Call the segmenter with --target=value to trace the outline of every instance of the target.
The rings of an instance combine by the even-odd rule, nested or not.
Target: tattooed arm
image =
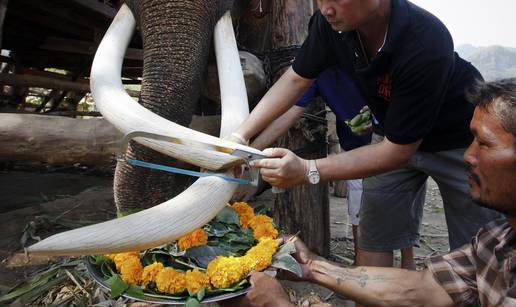
[[[295,239],[296,252],[294,255],[302,267],[303,273],[302,279],[319,284],[360,303],[370,306],[453,306],[453,302],[447,293],[435,280],[431,272],[427,270],[419,272],[393,268],[371,267],[342,267],[312,253],[301,240]]]
[[[338,266],[325,260],[315,260],[310,265],[310,281],[314,282],[331,289],[336,292],[368,306],[453,306],[453,302],[447,293],[434,279],[432,273],[427,270],[420,272],[394,268],[370,267],[360,267],[346,268]]]

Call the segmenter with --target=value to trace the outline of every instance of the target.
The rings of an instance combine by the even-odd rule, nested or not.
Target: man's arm
[[[375,144],[365,146],[336,155],[332,155],[326,158],[318,159],[316,163],[322,180],[329,181],[343,179],[357,179],[369,177],[389,171],[401,168],[406,165],[412,156],[417,150],[421,141],[406,145],[400,145],[390,142],[386,137],[382,142]],[[282,188],[287,188],[300,184],[304,184],[308,183],[307,173],[308,167],[308,160],[301,159],[289,150],[281,148],[271,148],[264,151],[269,158],[250,162],[252,167],[260,168],[263,179],[273,185]]]
[[[302,279],[319,284],[360,303],[373,306],[453,306],[453,302],[449,295],[437,282],[429,270],[421,271],[420,272],[394,268],[370,267],[342,267],[312,253],[300,239],[293,238],[296,249],[294,256],[301,266],[303,274]]]
[[[256,135],[263,130],[274,120],[289,109],[301,96],[314,80],[306,79],[294,72],[292,68],[289,68],[264,96],[253,110],[246,120],[235,132],[248,140]]]
[[[447,293],[435,280],[431,272],[426,270],[420,272],[394,268],[370,267],[364,267],[344,268],[324,260],[316,260],[311,263],[311,281],[321,285],[363,304],[375,306],[453,306],[453,302]]]
[[[251,147],[259,149],[263,149],[267,147],[271,144],[278,138],[284,134],[296,121],[304,112],[305,108],[294,105],[286,112],[267,126],[267,128],[260,133],[252,142]]]
[[[390,142],[386,137],[382,142],[361,147],[340,154],[317,160],[317,164],[322,180],[328,181],[340,179],[356,179],[369,177],[404,167],[417,150],[422,140],[411,144],[401,145]]]

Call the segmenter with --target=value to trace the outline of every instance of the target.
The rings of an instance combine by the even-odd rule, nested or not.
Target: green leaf
[[[256,215],[269,215],[269,213],[265,206],[261,205],[253,208],[255,216]]]
[[[124,292],[127,294],[135,298],[144,299],[144,295],[143,288],[139,286],[135,285],[130,285],[126,291]]]
[[[198,298],[189,297],[186,301],[185,303],[185,307],[198,307],[200,306],[200,302],[196,299]]]
[[[295,253],[296,251],[295,245],[293,241],[289,241],[283,244],[275,255],[275,256],[279,256],[287,254],[288,255]]]
[[[32,291],[37,288],[42,286],[49,282],[52,278],[56,277],[59,270],[59,266],[56,266],[34,276],[30,281],[22,283],[21,285],[13,289],[8,293],[0,297],[0,303],[11,300],[24,294]]]
[[[129,285],[124,282],[117,273],[110,278],[105,282],[110,286],[111,290],[111,298],[115,299],[117,298],[129,288]]]
[[[239,217],[235,210],[229,207],[224,207],[215,218],[215,221],[227,224],[234,224],[239,225]]]
[[[204,288],[200,289],[197,293],[197,299],[200,303],[202,301],[206,293],[206,289]]]
[[[295,274],[300,277],[302,277],[302,270],[298,262],[292,256],[288,254],[285,254],[279,257],[274,257],[271,266],[272,267],[280,269],[286,270]]]
[[[230,229],[225,224],[213,221],[212,221],[204,227],[204,228],[207,233],[209,237],[222,237],[230,231]]]
[[[206,268],[209,262],[216,258],[218,256],[230,256],[229,252],[219,247],[205,245],[201,246],[198,246],[190,248],[185,252],[185,257],[193,259],[201,267]]]

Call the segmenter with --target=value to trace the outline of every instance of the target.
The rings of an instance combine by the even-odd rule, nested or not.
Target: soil
[[[0,254],[0,296],[35,272],[62,260],[54,257],[26,257],[20,242],[24,240],[26,246],[34,242],[36,236],[45,237],[72,227],[94,223],[114,218],[115,210],[113,201],[112,180],[110,176],[96,174],[87,168],[74,167],[65,169],[11,170],[0,171]],[[423,269],[423,261],[428,255],[447,252],[448,248],[448,240],[443,208],[438,188],[434,181],[429,180],[423,221],[421,231],[421,246],[415,249],[415,258],[419,269]],[[346,199],[330,196],[330,224],[332,237],[331,246],[331,260],[349,265],[353,258],[353,247],[351,226],[347,214]],[[296,283],[287,281],[283,283],[293,302],[305,306],[354,306],[353,302],[336,295],[329,290],[309,283]],[[255,200],[255,204],[271,204],[274,196],[269,192],[265,192]],[[400,256],[398,252],[394,258],[399,266]],[[114,302],[105,306],[119,304]]]

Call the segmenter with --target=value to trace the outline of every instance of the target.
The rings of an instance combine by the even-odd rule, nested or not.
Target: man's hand
[[[313,276],[312,275],[311,265],[314,260],[323,260],[325,259],[311,252],[305,244],[299,237],[295,236],[291,236],[285,235],[280,238],[280,244],[287,241],[291,241],[294,242],[296,252],[292,255],[297,261],[300,265],[302,270],[302,277],[297,276],[297,275],[287,271],[280,271],[279,277],[286,279],[297,281],[311,281]]]
[[[251,167],[259,168],[263,179],[268,182],[273,186],[281,188],[287,188],[298,185],[307,183],[308,161],[300,158],[288,149],[280,148],[268,148],[263,151],[267,156],[269,158],[253,161],[250,163]]]
[[[265,307],[271,306],[278,307],[288,307],[293,306],[290,302],[287,295],[278,280],[265,274],[265,273],[253,271],[250,275],[250,279],[251,287],[248,293],[243,297],[239,297],[219,302],[219,306],[226,307],[242,306]]]

